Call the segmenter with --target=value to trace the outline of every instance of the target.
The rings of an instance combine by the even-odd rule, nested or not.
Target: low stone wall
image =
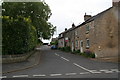
[[[28,59],[31,55],[35,53],[36,50],[32,51],[28,53],[19,55],[3,55],[2,57],[2,61],[0,61],[1,64],[1,62],[4,63],[15,63],[24,61]]]

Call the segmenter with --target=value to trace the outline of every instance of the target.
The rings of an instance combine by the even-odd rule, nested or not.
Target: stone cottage
[[[119,0],[117,1],[113,1],[113,6],[106,10],[94,16],[88,15],[85,14],[84,17],[85,22],[84,22],[81,24],[73,28],[73,27],[67,30],[59,35],[64,34],[64,36],[62,36],[64,46],[61,47],[68,46],[70,46],[73,52],[74,49],[75,50],[81,50],[79,51],[84,52],[86,50],[91,50],[89,51],[94,52],[97,58],[117,58],[119,54],[118,50],[118,44],[120,39],[119,35],[120,35],[119,31],[120,32],[118,28],[120,23],[120,17],[119,19],[120,9],[120,2]],[[67,41],[67,42],[65,41],[66,39]]]

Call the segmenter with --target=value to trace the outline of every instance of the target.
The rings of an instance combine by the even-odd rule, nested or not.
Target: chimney
[[[67,28],[65,28],[65,31],[67,31]]]
[[[112,3],[113,6],[119,6],[120,4],[120,0],[113,0]]]
[[[74,22],[72,25],[72,28],[76,27],[75,26]]]
[[[85,21],[92,17],[91,15],[86,15],[86,12],[84,16],[84,21]]]

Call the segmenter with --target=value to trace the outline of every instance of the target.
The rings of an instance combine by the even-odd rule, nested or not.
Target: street
[[[119,72],[118,67],[118,63],[114,63],[102,61],[94,60],[95,59],[86,58],[82,56],[69,53],[64,52],[57,50],[52,50],[51,51],[50,46],[45,45],[38,48],[38,52],[40,50],[39,54],[37,55],[40,55],[40,59],[36,60],[40,63],[31,68],[22,70],[9,73],[3,74],[2,78],[118,78],[118,74]],[[23,62],[17,65],[18,66],[25,65],[25,63]],[[5,66],[3,63],[3,73],[5,69],[4,66]]]

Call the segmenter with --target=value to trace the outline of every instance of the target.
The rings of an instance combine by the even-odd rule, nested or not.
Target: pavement
[[[26,61],[25,62],[10,64],[3,64],[3,72],[11,70],[13,70],[12,72],[6,73],[3,74],[2,78],[118,78],[118,74],[120,71],[118,69],[118,63],[104,62],[102,61],[92,60],[88,58],[85,58],[85,57],[73,54],[64,52],[57,50],[51,50],[49,46],[42,46],[37,48],[38,51]],[[17,69],[19,70],[16,70]]]
[[[6,63],[2,64],[2,72],[3,74],[15,72],[28,69],[33,67],[39,64],[40,55],[40,51],[39,48],[35,48],[38,49],[34,52],[36,53],[34,53],[25,61],[17,63]]]

